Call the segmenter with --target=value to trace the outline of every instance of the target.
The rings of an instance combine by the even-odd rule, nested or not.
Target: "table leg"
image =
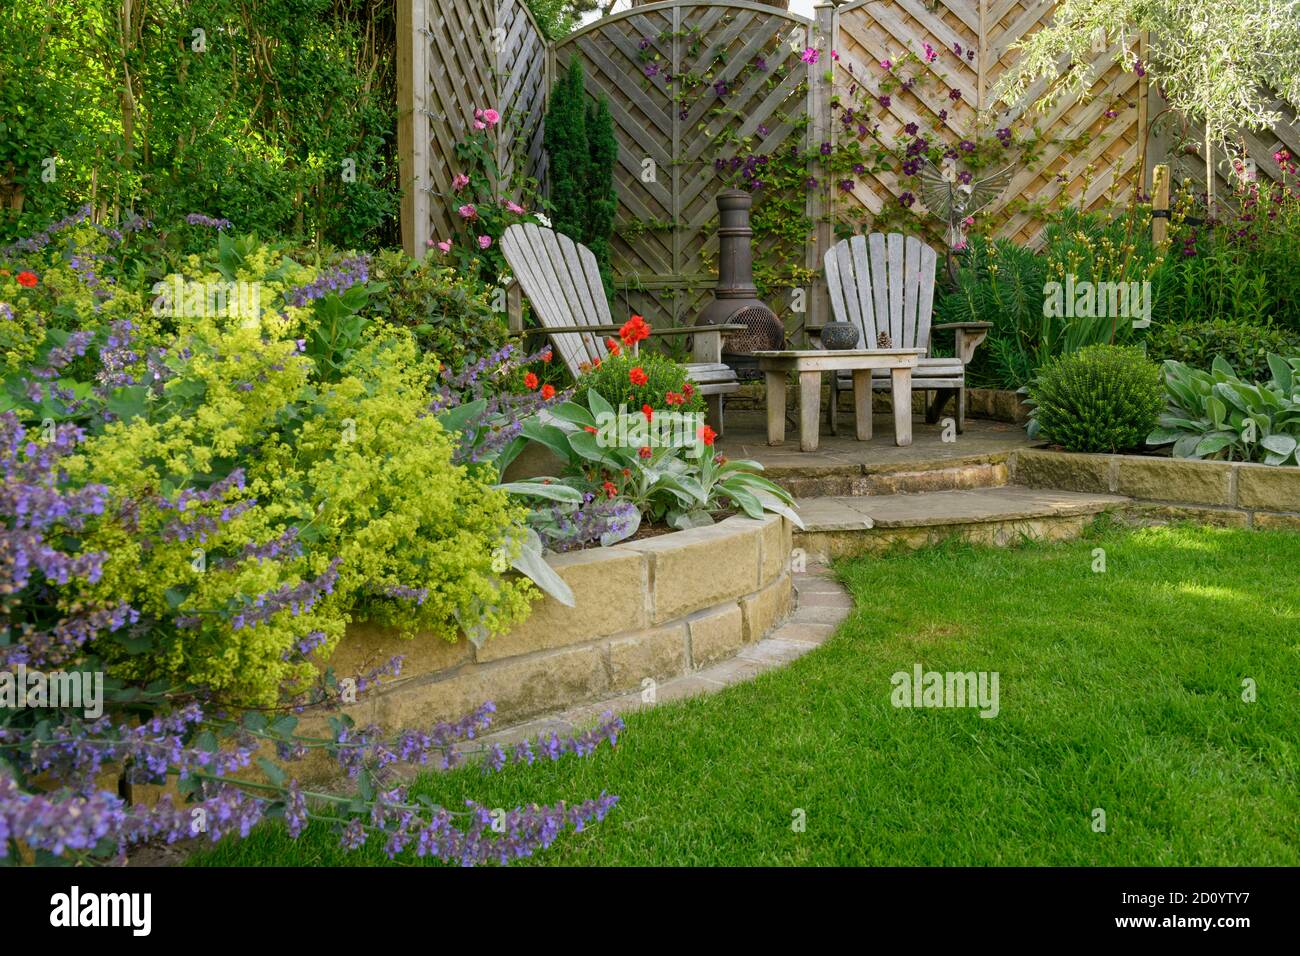
[[[871,440],[873,432],[872,409],[872,371],[868,369],[856,369],[852,372],[855,408],[856,430],[856,438],[861,441]]]
[[[800,447],[802,452],[811,452],[816,450],[818,446],[820,414],[821,382],[821,371],[801,371],[799,375],[800,395]]]
[[[891,370],[892,386],[892,401],[894,409],[895,429],[895,443],[899,446],[910,446],[912,442],[912,413],[911,368],[895,368]]]
[[[783,444],[785,437],[786,396],[787,373],[783,372],[766,371],[767,440],[769,445]]]

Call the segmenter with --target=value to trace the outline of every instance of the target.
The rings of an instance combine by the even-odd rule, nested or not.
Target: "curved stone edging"
[[[521,625],[477,648],[463,640],[453,645],[432,636],[403,640],[394,632],[362,625],[351,627],[329,662],[337,674],[354,674],[397,653],[407,656],[402,675],[345,710],[359,724],[375,723],[387,731],[459,718],[490,699],[497,705],[496,723],[509,724],[678,680],[695,680],[703,668],[731,666],[737,656],[756,646],[789,614],[792,604],[792,525],[785,519],[771,514],[759,520],[735,516],[711,526],[547,558],[576,595],[573,609],[544,596]]]
[[[654,685],[641,691],[604,698],[500,730],[481,738],[480,743],[505,746],[553,732],[563,735],[580,731],[592,725],[606,712],[623,714],[686,698],[715,692],[791,662],[825,643],[853,608],[852,598],[825,566],[811,566],[805,571],[791,575],[797,608],[786,621],[766,636],[741,650],[734,658]]]

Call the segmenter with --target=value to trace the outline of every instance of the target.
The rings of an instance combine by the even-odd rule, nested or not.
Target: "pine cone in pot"
[[[890,337],[889,333],[883,331],[879,333],[877,340],[877,349],[882,350],[890,350],[894,348],[891,337]]]

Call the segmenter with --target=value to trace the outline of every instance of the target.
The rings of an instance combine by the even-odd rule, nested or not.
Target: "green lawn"
[[[593,797],[606,788],[622,800],[605,822],[564,840],[532,862],[573,865],[867,864],[882,865],[1127,865],[1300,864],[1300,534],[1178,528],[1135,531],[1101,530],[1078,542],[1003,550],[950,546],[895,557],[855,559],[839,568],[859,607],[830,642],[789,666],[718,694],[632,715],[616,751],[483,777],[475,769],[425,779],[421,786],[451,807],[471,796],[492,806]],[[999,672],[1000,714],[988,720],[969,709],[897,709],[890,703],[891,675],[920,663],[925,670]],[[339,865],[388,863],[379,847],[348,855],[323,826],[291,842],[277,826],[265,826],[242,844],[223,844],[194,862],[230,865]],[[1243,702],[1242,679],[1253,678],[1259,699]],[[1095,547],[1105,549],[1106,573],[1093,573]],[[1093,832],[1093,809],[1106,813],[1106,833]],[[792,832],[794,810],[806,811],[806,831]]]

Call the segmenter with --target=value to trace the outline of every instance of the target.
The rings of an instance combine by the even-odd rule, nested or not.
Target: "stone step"
[[[899,546],[915,548],[954,537],[974,542],[1003,546],[1025,537],[1052,540],[1076,537],[1097,514],[1124,507],[1130,499],[1119,495],[1056,491],[1011,485],[909,494],[807,498],[796,501],[806,530],[795,532],[795,544],[809,560],[821,562],[848,555],[876,552]]]
[[[843,465],[821,465],[810,467],[772,465],[767,468],[767,476],[799,498],[882,496],[1005,486],[1009,480],[1008,453],[996,453],[907,462],[892,462]]]

